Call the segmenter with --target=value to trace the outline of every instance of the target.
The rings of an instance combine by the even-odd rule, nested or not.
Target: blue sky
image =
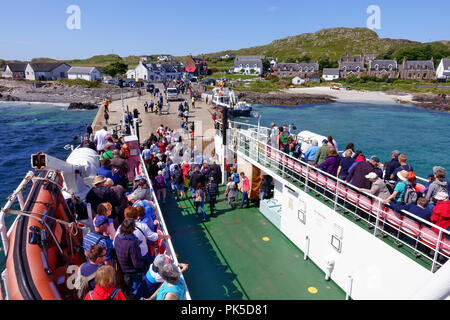
[[[439,40],[450,40],[450,1],[446,0],[373,0],[323,1],[285,0],[227,0],[223,1],[147,0],[122,1],[114,0],[45,0],[35,1],[25,0],[17,1],[3,0],[0,24],[0,58],[25,60],[37,57],[49,57],[57,59],[87,58],[94,55],[114,53],[122,56],[167,53],[175,55],[200,54],[267,44],[276,39],[332,27],[365,27],[369,15],[365,12],[369,5],[378,5],[381,10],[381,30],[374,30],[382,37],[407,39],[424,42]],[[65,24],[70,15],[65,12],[70,5],[78,5],[81,10],[81,30],[69,30]]]

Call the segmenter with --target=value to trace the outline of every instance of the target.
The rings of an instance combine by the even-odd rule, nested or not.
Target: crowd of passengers
[[[145,299],[168,300],[185,300],[186,288],[181,273],[188,269],[188,265],[183,263],[175,265],[172,260],[165,252],[165,239],[169,239],[170,235],[164,235],[158,228],[157,209],[147,179],[140,175],[135,176],[134,181],[128,181],[129,171],[135,168],[129,168],[127,159],[131,156],[129,148],[118,136],[107,131],[107,126],[93,134],[89,125],[80,147],[93,148],[100,156],[100,166],[93,182],[93,186],[86,196],[86,202],[90,204],[93,212],[93,230],[84,235],[82,246],[87,261],[78,269],[75,285],[79,299],[92,300],[141,300]],[[152,152],[144,151],[148,171],[157,193],[165,199],[165,193],[161,189],[168,181],[163,179],[163,173],[170,165],[167,150],[172,133],[167,128],[160,132],[159,142],[163,142],[157,147],[153,144]],[[161,160],[166,164],[162,166]],[[154,164],[158,167],[156,171]]]
[[[407,161],[407,156],[396,150],[392,151],[392,158],[383,164],[375,154],[367,159],[362,150],[356,149],[352,142],[348,143],[340,155],[336,141],[330,136],[322,141],[319,148],[319,141],[314,140],[303,154],[302,147],[296,136],[290,133],[287,125],[277,127],[275,123],[271,123],[271,129],[269,133],[267,143],[272,147],[278,149],[291,156],[319,169],[352,185],[357,191],[373,195],[382,199],[384,205],[388,206],[397,211],[405,210],[412,214],[411,218],[423,226],[423,222],[418,219],[414,219],[415,216],[450,231],[450,184],[446,177],[446,171],[443,167],[437,166],[433,167],[433,174],[428,175],[428,183],[427,187],[417,181],[413,168]],[[438,228],[432,228],[438,233]]]
[[[80,147],[93,148],[100,156],[100,165],[93,183],[93,187],[86,196],[86,202],[90,204],[93,211],[94,230],[83,237],[83,248],[88,261],[80,267],[76,285],[80,299],[102,300],[109,299],[185,299],[185,285],[180,273],[189,268],[187,264],[174,265],[169,257],[164,254],[164,240],[171,237],[158,231],[155,200],[145,177],[140,175],[136,176],[132,182],[128,182],[129,169],[127,159],[130,155],[129,147],[119,139],[118,134],[112,134],[104,127],[93,135],[89,125]],[[209,204],[211,218],[215,216],[215,207],[217,199],[220,195],[219,186],[222,182],[222,169],[216,162],[216,156],[206,157],[195,148],[191,150],[184,150],[180,134],[162,125],[139,146],[145,166],[158,202],[161,206],[165,205],[168,192],[172,192],[177,200],[191,200],[194,204],[196,216],[205,221],[207,218],[204,207],[205,203]],[[230,166],[230,176],[226,182],[225,198],[233,209],[241,194],[240,207],[249,206],[250,181],[244,172],[238,173],[236,162]],[[262,198],[267,197],[270,190],[271,178],[265,175],[260,189]]]

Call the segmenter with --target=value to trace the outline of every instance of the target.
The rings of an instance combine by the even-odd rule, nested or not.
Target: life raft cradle
[[[51,229],[43,219],[44,217],[52,219],[57,223],[64,225],[68,227],[70,236],[69,239],[70,243],[71,253],[73,256],[72,236],[76,237],[78,234],[78,230],[84,230],[87,228],[83,225],[84,226],[79,225],[79,222],[69,222],[46,215],[46,214],[34,212],[28,212],[20,210],[15,210],[8,208],[6,208],[2,211],[7,214],[15,214],[19,216],[27,216],[34,219],[38,220],[46,229],[49,232],[58,248],[59,252],[64,256],[67,256],[61,248],[54,234]],[[73,203],[75,200],[74,194],[70,192],[66,189],[59,185],[54,181],[50,179],[46,178],[42,178],[33,176],[29,176],[25,177],[26,182],[33,181],[44,181],[52,184],[58,187],[61,191],[65,191],[71,195]],[[26,184],[18,189],[12,194],[8,198],[9,201],[12,201],[26,189]],[[43,217],[40,219],[34,215],[36,215]],[[76,213],[72,216],[76,217]]]

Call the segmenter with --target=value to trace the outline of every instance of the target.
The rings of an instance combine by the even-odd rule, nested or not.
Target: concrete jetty
[[[125,112],[127,112],[127,105],[130,112],[137,108],[140,114],[139,117],[142,121],[139,127],[140,144],[156,131],[161,124],[179,132],[185,141],[191,141],[191,149],[196,145],[199,150],[203,150],[203,154],[211,154],[214,150],[214,137],[215,133],[214,124],[211,114],[214,112],[210,105],[205,103],[204,99],[195,101],[195,108],[192,108],[190,99],[188,95],[180,95],[183,100],[169,102],[170,106],[169,115],[166,111],[166,100],[165,96],[162,115],[148,112],[145,112],[144,104],[153,100],[156,104],[158,98],[147,92],[142,88],[142,95],[140,100],[136,97],[124,99]],[[122,119],[122,100],[117,100],[109,104],[109,115],[108,126],[105,122],[104,115],[104,105],[99,108],[96,116],[93,121],[92,126],[94,133],[106,125],[110,133],[114,127],[119,124]],[[190,107],[189,118],[189,122],[194,122],[195,129],[193,139],[190,132],[186,132],[181,128],[180,121],[182,119],[178,117],[178,105],[186,99],[189,103]],[[164,92],[163,84],[156,84],[160,91]]]

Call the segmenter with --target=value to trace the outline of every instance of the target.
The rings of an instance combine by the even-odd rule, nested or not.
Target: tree
[[[111,76],[111,77],[115,77],[118,75],[122,75],[126,73],[128,69],[128,64],[125,63],[120,60],[110,64],[103,69],[103,73],[104,73]]]
[[[339,63],[337,61],[329,59],[331,58],[324,56],[318,57],[319,69],[321,71],[325,68],[337,68],[339,67]]]
[[[271,66],[270,61],[266,58],[265,57],[262,61],[263,69],[263,73],[270,71]]]
[[[295,63],[296,61],[296,59],[292,57],[289,57],[285,59],[285,62],[288,63]]]
[[[302,56],[297,60],[301,63],[308,63],[312,61],[312,58],[307,55],[303,55],[305,56]]]

